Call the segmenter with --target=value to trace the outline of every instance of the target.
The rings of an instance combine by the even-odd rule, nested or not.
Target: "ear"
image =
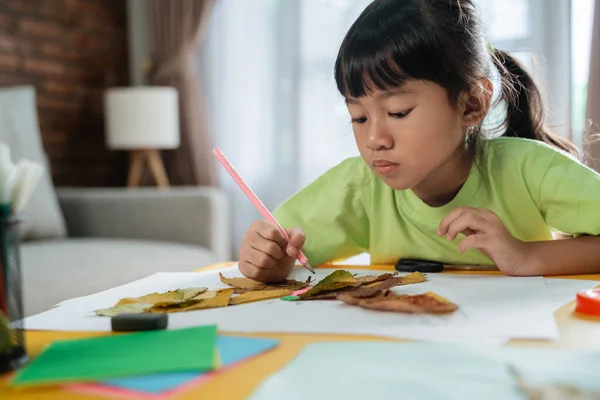
[[[488,78],[484,78],[475,83],[469,92],[463,93],[462,100],[462,111],[463,123],[465,127],[471,127],[477,125],[483,121],[489,110],[493,92],[493,87],[492,83]]]

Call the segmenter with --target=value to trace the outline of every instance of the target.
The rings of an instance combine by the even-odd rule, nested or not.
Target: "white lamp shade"
[[[176,148],[180,145],[178,102],[178,91],[171,87],[161,87],[149,86],[147,87],[122,87],[108,89],[105,93],[104,100],[106,124],[106,141],[109,148],[114,150],[127,149],[171,149]]]

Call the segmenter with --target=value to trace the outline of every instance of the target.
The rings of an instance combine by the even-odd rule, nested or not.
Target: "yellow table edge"
[[[389,341],[404,341],[372,336],[334,335],[320,334],[252,334],[227,332],[223,334],[256,337],[274,338],[281,341],[277,348],[218,374],[212,379],[198,387],[194,387],[171,398],[176,399],[225,398],[233,400],[246,398],[268,377],[283,367],[297,355],[305,345],[316,342],[331,341],[366,341],[370,340]],[[575,300],[559,308],[554,314],[559,330],[560,338],[556,341],[527,340],[512,340],[507,345],[537,346],[571,348],[600,349],[600,318],[585,317],[574,313]],[[104,397],[53,388],[30,389],[21,391],[12,390],[5,384],[10,375],[5,375],[0,383],[0,398],[19,400],[58,399],[62,400],[81,399],[96,399]],[[105,332],[76,332],[28,331],[26,335],[26,343],[29,354],[34,356],[54,340],[80,338],[113,334]],[[393,270],[393,265],[351,265],[325,264],[318,268]],[[600,281],[600,274],[590,275],[548,277]],[[235,265],[235,262],[225,262],[201,268],[196,272],[221,269]],[[498,272],[451,271],[446,273],[459,274],[501,274]]]

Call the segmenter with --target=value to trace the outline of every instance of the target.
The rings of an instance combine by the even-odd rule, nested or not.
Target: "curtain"
[[[175,87],[179,93],[180,133],[180,148],[164,152],[165,166],[172,185],[201,185],[212,186],[217,184],[214,159],[211,153],[212,147],[212,138],[208,128],[202,88],[196,71],[197,48],[203,39],[206,26],[215,0],[149,0],[149,12],[151,67],[148,73],[148,82],[152,85],[162,85]]]
[[[199,55],[199,71],[205,83],[212,128],[215,133],[215,142],[268,209],[272,210],[292,194],[346,157],[358,155],[348,113],[343,99],[337,91],[333,76],[334,63],[339,45],[348,28],[364,8],[372,0],[220,0],[214,5],[205,45]],[[262,218],[224,169],[218,166],[219,183],[228,193],[232,206],[232,231],[234,246],[232,251],[236,258],[243,235],[253,222]]]
[[[590,129],[588,129],[584,152],[586,156],[586,161],[589,166],[600,172],[600,76],[600,0],[595,0],[592,30],[592,36],[590,54],[589,79],[587,93],[587,108],[586,117],[591,123]]]

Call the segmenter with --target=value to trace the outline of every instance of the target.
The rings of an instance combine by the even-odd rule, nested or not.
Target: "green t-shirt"
[[[452,202],[440,207],[431,207],[422,201],[410,190],[393,190],[374,174],[360,157],[347,159],[331,169],[286,201],[273,213],[284,228],[301,227],[307,236],[303,251],[313,265],[368,252],[373,264],[393,264],[400,258],[419,258],[457,264],[493,264],[490,260],[476,248],[460,254],[457,247],[465,236],[459,235],[453,242],[436,234],[440,221],[458,205],[489,209],[496,213],[513,236],[524,241],[552,240],[552,230],[574,235],[600,235],[600,174],[585,166],[569,155],[539,141],[515,138],[499,138],[484,141],[481,168],[473,166],[465,183]]]

